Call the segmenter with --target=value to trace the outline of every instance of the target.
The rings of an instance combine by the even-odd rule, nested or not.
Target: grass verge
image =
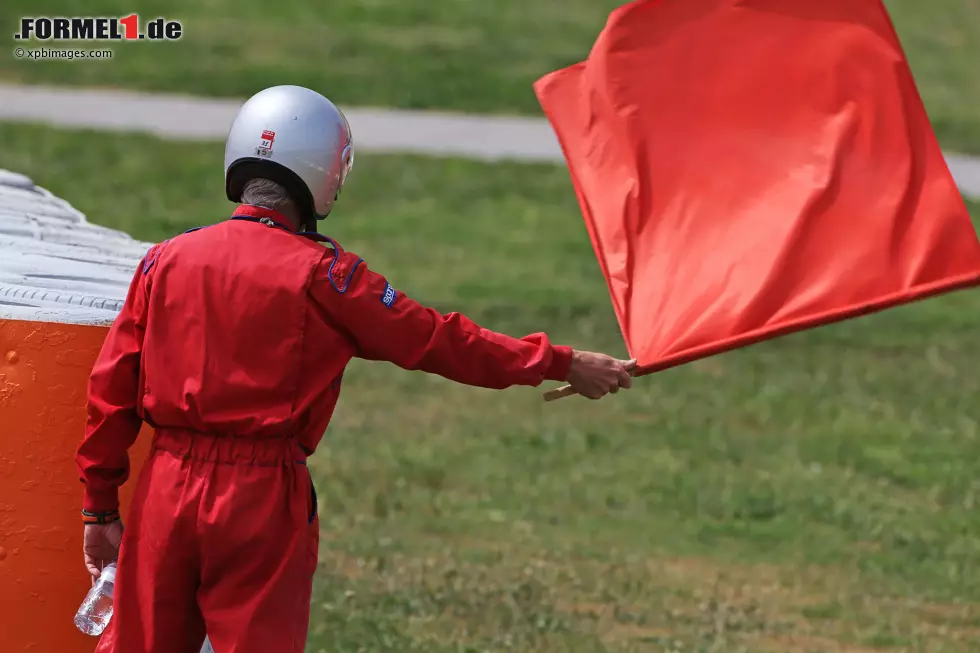
[[[571,400],[545,406],[536,390],[482,391],[377,364],[355,362],[348,373],[340,409],[316,460],[324,535],[309,651],[677,651],[772,652],[973,651],[980,631],[980,438],[975,317],[980,311],[979,293],[963,292],[734,352],[640,380],[635,391],[599,403]],[[330,224],[332,234],[389,276],[400,289],[442,309],[462,310],[490,327],[518,335],[542,329],[568,344],[622,351],[611,310],[564,169],[544,166],[498,166],[449,160],[363,156]],[[0,125],[5,150],[0,165],[22,171],[87,212],[92,220],[154,240],[224,217],[232,207],[221,197],[221,145],[173,144],[150,139]]]

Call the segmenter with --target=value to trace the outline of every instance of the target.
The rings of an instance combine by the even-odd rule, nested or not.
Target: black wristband
[[[87,510],[82,509],[83,522],[87,524],[105,524],[121,520],[121,516],[118,510],[98,512],[87,511]]]

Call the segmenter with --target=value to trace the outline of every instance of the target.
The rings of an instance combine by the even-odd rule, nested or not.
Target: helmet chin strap
[[[317,226],[319,222],[326,219],[332,210],[333,204],[331,204],[330,209],[328,209],[327,213],[322,216],[317,215],[311,208],[308,212],[309,217],[308,217],[305,225],[302,225],[304,230],[310,232],[318,232]],[[339,189],[334,199],[334,204],[339,199]]]
[[[310,232],[317,232],[317,224],[318,220],[316,215],[310,215],[301,226],[301,231]]]

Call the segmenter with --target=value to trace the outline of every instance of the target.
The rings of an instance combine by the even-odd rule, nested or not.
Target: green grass
[[[980,428],[977,419],[980,293],[963,292],[752,347],[639,380],[634,391],[596,403],[573,399],[545,405],[534,388],[493,393],[362,361],[352,364],[339,410],[316,460],[324,534],[309,650],[334,652],[605,651],[765,652],[973,651],[980,626]],[[555,167],[501,166],[435,159],[363,156],[329,226],[331,233],[391,278],[399,289],[440,308],[461,310],[488,326],[517,335],[543,329],[567,344],[623,352],[611,310],[565,171]],[[153,241],[230,213],[221,191],[221,147],[0,125],[1,165],[27,173],[89,214],[91,219]]]
[[[17,61],[11,53],[16,43],[8,36],[10,54],[0,56],[0,79],[26,82],[110,86],[224,96],[246,96],[272,84],[295,83],[318,89],[345,105],[368,105],[469,111],[541,114],[530,84],[542,75],[585,58],[607,15],[621,0],[414,0],[336,0],[314,3],[297,0],[86,0],[84,15],[126,15],[135,11],[144,17],[162,16],[183,21],[185,37],[177,43],[118,44],[112,61],[72,62]],[[980,0],[946,0],[940,4],[916,0],[887,0],[940,138],[946,147],[980,153],[980,78],[975,71],[980,59]],[[0,8],[0,28],[13,35],[21,16],[77,16],[80,12],[76,0],[6,0]]]

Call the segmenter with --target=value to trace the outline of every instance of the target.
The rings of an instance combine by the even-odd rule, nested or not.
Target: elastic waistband
[[[153,449],[165,451],[179,457],[218,463],[270,466],[288,463],[306,465],[307,454],[296,440],[267,438],[262,439],[212,435],[179,429],[164,429],[156,429],[153,441]]]

